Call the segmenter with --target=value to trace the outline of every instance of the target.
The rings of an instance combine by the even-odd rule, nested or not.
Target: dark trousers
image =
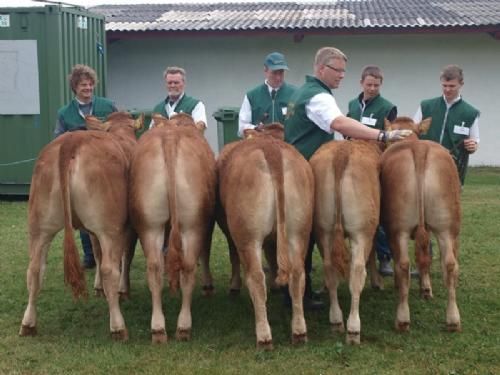
[[[83,250],[84,254],[84,261],[94,261],[94,257],[89,233],[83,230],[80,230],[80,237]]]
[[[389,246],[387,237],[385,232],[382,226],[378,225],[375,237],[375,247],[377,255],[377,260],[378,258],[379,262],[392,260],[391,259],[391,252]]]

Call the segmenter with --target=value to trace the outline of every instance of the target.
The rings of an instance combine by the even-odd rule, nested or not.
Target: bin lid
[[[215,111],[212,115],[216,120],[220,121],[229,120],[233,120],[237,118],[239,114],[239,107],[220,107],[219,109]]]

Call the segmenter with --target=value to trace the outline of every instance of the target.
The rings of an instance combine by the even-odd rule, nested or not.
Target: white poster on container
[[[29,114],[40,114],[39,79],[39,75],[37,53],[37,40],[0,40],[0,115]]]

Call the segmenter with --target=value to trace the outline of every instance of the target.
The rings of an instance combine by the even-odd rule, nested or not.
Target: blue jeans
[[[379,225],[376,232],[375,239],[375,247],[377,255],[377,260],[378,258],[379,262],[392,260],[391,259],[391,252],[389,246],[387,237],[383,228],[381,225]]]
[[[94,261],[94,257],[89,233],[83,230],[80,230],[80,237],[84,254],[84,261],[90,261],[90,262]]]

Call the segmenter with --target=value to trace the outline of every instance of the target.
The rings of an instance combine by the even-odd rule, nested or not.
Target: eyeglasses
[[[333,67],[333,66],[327,64],[323,64],[327,67],[341,74],[342,73],[346,73],[346,70],[345,69],[341,69]]]

